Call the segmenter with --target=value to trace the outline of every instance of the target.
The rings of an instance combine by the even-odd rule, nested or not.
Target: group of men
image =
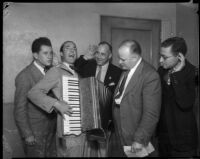
[[[152,140],[153,135],[158,138],[159,155],[167,157],[174,156],[182,157],[196,155],[197,141],[197,127],[195,118],[193,112],[193,106],[195,99],[195,86],[194,82],[195,74],[195,67],[186,60],[187,47],[184,39],[179,37],[170,38],[162,42],[160,54],[160,66],[158,71],[142,58],[142,49],[139,43],[134,40],[126,40],[121,43],[118,50],[118,55],[120,68],[112,64],[112,46],[106,42],[100,42],[96,48],[90,47],[87,53],[77,58],[77,45],[72,41],[65,41],[60,48],[61,64],[52,67],[53,51],[51,43],[49,39],[45,37],[40,37],[32,43],[33,62],[18,74],[15,81],[16,88],[15,95],[15,102],[14,117],[22,139],[25,152],[28,157],[126,157],[123,146],[131,146],[131,151],[137,153],[147,146]],[[62,75],[82,78],[91,77],[95,77],[105,85],[112,93],[112,103],[109,108],[107,113],[110,114],[111,123],[109,129],[110,134],[105,143],[96,142],[88,140],[86,132],[81,133],[79,136],[72,135],[62,136],[61,124],[65,114],[70,115],[73,111],[70,105],[62,100],[62,83],[61,79]]]

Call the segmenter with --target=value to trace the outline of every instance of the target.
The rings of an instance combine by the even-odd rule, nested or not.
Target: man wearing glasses
[[[187,52],[187,47],[184,39],[179,37],[172,37],[162,42],[161,47],[160,67],[158,71],[160,75],[162,87],[162,102],[161,113],[159,122],[158,127],[158,132],[159,150],[160,156],[169,157],[191,157],[196,155],[197,143],[197,127],[195,117],[193,111],[193,107],[195,100],[195,67],[186,60],[185,56]]]

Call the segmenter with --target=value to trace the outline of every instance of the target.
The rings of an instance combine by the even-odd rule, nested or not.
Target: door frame
[[[110,16],[102,15],[100,16],[101,30],[101,37],[100,35],[101,41],[106,41],[112,45],[111,43],[112,41],[112,34],[111,36],[112,30],[113,28],[128,29],[142,30],[146,30],[151,31],[151,41],[150,60],[150,64],[152,64],[156,69],[158,68],[160,47],[161,37],[161,20],[153,19],[141,19],[128,17]],[[130,22],[131,20],[131,24]]]

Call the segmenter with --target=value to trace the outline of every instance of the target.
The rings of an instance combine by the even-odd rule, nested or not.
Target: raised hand
[[[94,45],[89,45],[89,46],[85,55],[84,54],[84,59],[89,60],[89,59],[93,59],[96,51],[97,51],[98,46]]]
[[[185,65],[185,58],[182,53],[179,53],[178,57],[179,59],[179,63],[173,68],[173,72],[177,72],[181,70],[182,70],[182,69]]]

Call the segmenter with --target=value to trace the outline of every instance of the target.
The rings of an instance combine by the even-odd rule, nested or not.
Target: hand
[[[64,118],[65,118],[64,115],[65,114],[71,115],[72,111],[72,107],[67,103],[63,101],[57,101],[54,105],[54,106],[62,116]]]
[[[25,137],[25,142],[26,144],[31,146],[35,145],[36,141],[35,137],[34,136],[30,136],[26,138]]]
[[[143,146],[143,145],[137,142],[133,142],[132,146],[131,147],[131,151],[135,153],[136,153],[142,150]]]
[[[98,47],[95,45],[89,45],[88,50],[87,48],[87,52],[84,56],[84,59],[89,60],[89,59],[93,59],[94,57],[95,52],[96,52]]]
[[[173,68],[173,72],[177,72],[181,70],[185,65],[185,58],[182,53],[179,53],[178,57],[179,59],[179,63]]]

